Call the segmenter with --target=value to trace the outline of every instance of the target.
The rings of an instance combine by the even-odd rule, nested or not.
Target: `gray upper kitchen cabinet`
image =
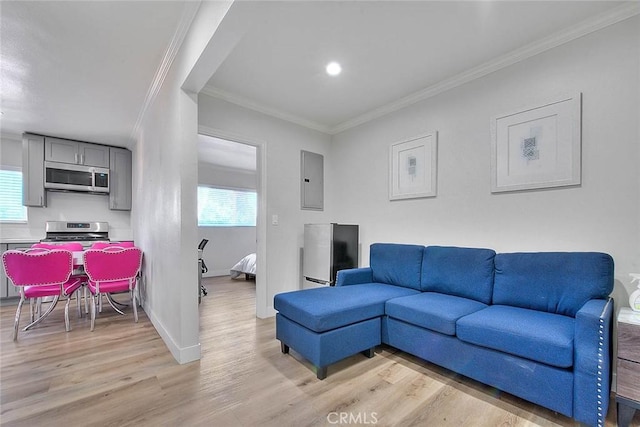
[[[112,210],[131,210],[132,202],[132,156],[131,151],[121,148],[110,147],[110,181],[109,208]]]
[[[45,160],[59,162],[109,168],[109,155],[109,147],[101,145],[50,137],[45,137]]]
[[[41,207],[46,206],[46,196],[44,184],[44,170],[43,166],[44,160],[44,149],[45,141],[44,136],[28,134],[23,134],[22,149],[23,161],[22,165],[23,179],[23,205],[28,206]]]

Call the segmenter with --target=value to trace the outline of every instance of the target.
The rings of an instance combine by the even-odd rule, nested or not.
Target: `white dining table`
[[[72,254],[73,264],[76,265],[83,265],[84,263],[84,256],[83,258],[84,251],[73,251]]]

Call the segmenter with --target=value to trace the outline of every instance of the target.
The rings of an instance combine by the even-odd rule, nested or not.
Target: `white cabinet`
[[[23,205],[28,206],[41,207],[46,206],[46,196],[44,184],[44,146],[45,144],[43,136],[28,134],[24,134],[22,144],[23,164],[22,168],[23,176]]]
[[[131,151],[121,148],[110,147],[110,181],[109,208],[112,210],[131,210],[132,201],[132,156]]]
[[[101,145],[50,137],[45,137],[45,160],[50,161],[109,168],[109,147]]]

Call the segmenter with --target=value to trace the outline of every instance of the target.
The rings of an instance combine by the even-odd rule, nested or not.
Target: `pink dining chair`
[[[38,243],[32,244],[32,248],[51,249],[62,249],[67,250],[72,252],[77,251],[82,251],[83,247],[81,243],[77,242],[57,243],[53,243],[42,242]]]
[[[134,243],[131,241],[123,241],[121,242],[113,241],[111,242],[96,242],[91,245],[91,249],[103,249],[109,247],[119,247],[124,248],[135,247]]]
[[[17,340],[21,310],[24,302],[28,297],[32,302],[34,298],[53,297],[53,300],[45,313],[34,320],[28,325],[22,330],[25,331],[39,323],[48,316],[56,305],[60,297],[64,297],[66,301],[65,310],[65,328],[67,332],[71,330],[69,320],[68,310],[71,295],[79,289],[81,285],[80,279],[71,277],[73,266],[73,256],[69,250],[36,248],[22,251],[18,250],[10,250],[3,253],[2,258],[5,271],[7,276],[15,286],[20,288],[20,297],[14,323],[13,341]]]
[[[134,242],[132,241],[99,241],[95,242],[91,245],[91,249],[119,248],[124,248],[135,247]],[[117,307],[125,307],[128,305],[117,301],[112,297],[111,293],[105,293],[105,296],[108,302],[114,310],[121,314],[125,314]],[[99,297],[98,302],[99,312],[102,312],[102,303],[103,299]]]
[[[39,242],[41,243],[36,243],[31,246],[32,248],[47,249],[60,249],[67,250],[71,252],[83,252],[83,245],[79,242],[54,243],[44,242]],[[72,277],[80,279],[82,285],[86,284],[87,277],[84,273],[82,263],[74,263],[73,268]],[[77,301],[77,308],[78,316],[81,317],[80,299],[82,291],[78,291],[76,299]],[[88,313],[88,307],[86,291],[84,292],[85,304],[85,313]],[[37,304],[37,311],[39,314],[40,308],[40,302],[38,299]]]
[[[36,243],[31,246],[32,248],[43,249],[50,249],[48,250],[57,249],[61,249],[66,250],[72,252],[82,252],[84,248],[81,243],[77,242],[59,243],[53,243],[39,242],[41,243]],[[74,269],[78,269],[82,267],[82,264],[74,263]]]
[[[96,306],[96,297],[100,299],[102,294],[108,294],[128,291],[133,309],[134,321],[138,322],[137,306],[136,297],[134,290],[141,267],[142,257],[142,251],[136,247],[124,248],[112,246],[102,249],[89,249],[84,252],[84,268],[89,280],[87,284],[91,297],[91,331],[94,331]],[[112,305],[121,315],[122,312]]]

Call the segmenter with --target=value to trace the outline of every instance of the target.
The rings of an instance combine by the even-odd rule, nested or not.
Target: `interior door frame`
[[[257,215],[256,234],[257,238],[256,265],[256,316],[259,318],[266,318],[271,316],[267,295],[267,226],[267,178],[266,157],[267,145],[266,141],[248,137],[209,127],[202,125],[198,125],[198,134],[204,135],[256,147],[256,170],[257,184],[256,182],[258,204],[257,209]]]

